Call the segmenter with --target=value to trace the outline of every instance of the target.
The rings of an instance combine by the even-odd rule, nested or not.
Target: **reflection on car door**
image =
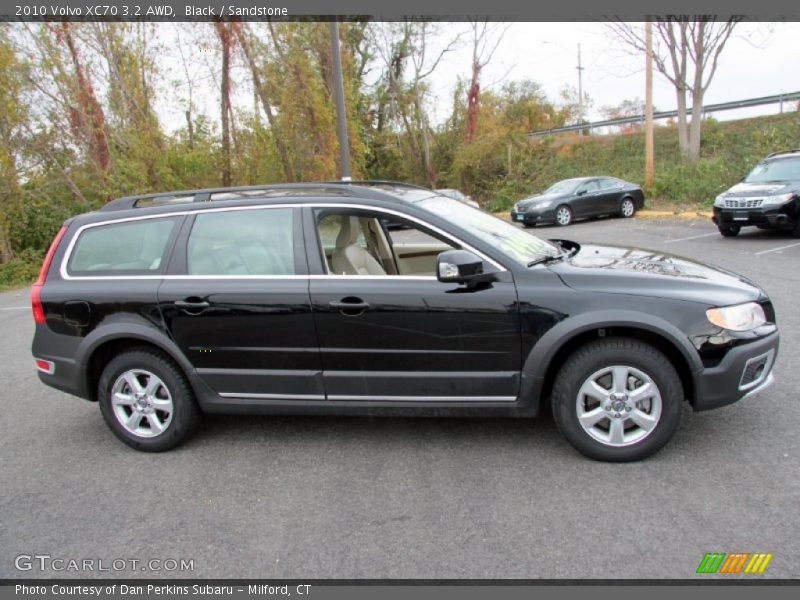
[[[598,197],[600,192],[597,180],[590,180],[585,182],[579,187],[578,191],[585,190],[585,193],[576,196],[572,202],[573,214],[576,217],[584,217],[593,215],[597,213],[597,209]]]
[[[324,381],[328,399],[339,402],[485,402],[511,402],[517,399],[521,361],[516,289],[510,273],[504,270],[498,273],[498,281],[473,289],[439,282],[432,272],[425,275],[358,275],[351,273],[328,275],[323,264],[319,275],[313,275],[314,264],[323,254],[317,246],[320,236],[314,235],[314,241],[307,239],[311,271],[310,294],[322,357]],[[316,227],[324,212],[308,208],[304,216]],[[377,212],[362,212],[355,221],[366,222],[365,216],[377,221],[388,216]],[[349,230],[338,237],[341,243],[357,238],[357,234]],[[363,262],[359,249],[353,249],[354,261]],[[433,270],[416,263],[415,270]],[[347,248],[338,248],[333,252],[347,254]],[[485,268],[495,270],[496,266],[487,263]],[[435,255],[430,255],[431,264],[435,264]]]
[[[600,187],[600,193],[598,197],[598,212],[605,214],[614,213],[618,211],[621,197],[622,187],[617,180],[610,178],[604,178],[599,181]]]

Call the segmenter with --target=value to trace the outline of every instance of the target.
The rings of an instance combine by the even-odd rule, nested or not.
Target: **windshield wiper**
[[[570,251],[566,251],[560,253],[548,255],[530,261],[527,265],[528,268],[540,264],[544,264],[561,260],[569,256],[571,253]]]

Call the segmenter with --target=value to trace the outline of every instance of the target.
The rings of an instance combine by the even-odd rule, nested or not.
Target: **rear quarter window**
[[[68,261],[67,272],[71,275],[87,275],[156,274],[164,272],[168,243],[179,219],[178,217],[165,217],[93,226],[84,229],[79,235]]]

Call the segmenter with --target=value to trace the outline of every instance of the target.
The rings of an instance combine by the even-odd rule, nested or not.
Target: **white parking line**
[[[798,246],[800,246],[800,242],[791,244],[758,252],[755,253],[756,256],[774,252]]]
[[[0,307],[0,310],[15,310],[30,309],[30,307],[28,306],[14,306],[12,307]]]
[[[708,233],[692,236],[681,238],[667,240],[663,242],[667,244],[696,239],[720,234],[717,232],[712,232]]]

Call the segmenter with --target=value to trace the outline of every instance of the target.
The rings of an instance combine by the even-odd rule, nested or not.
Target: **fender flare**
[[[657,316],[628,310],[601,310],[583,314],[565,319],[552,328],[536,342],[525,359],[522,370],[520,396],[522,403],[529,406],[533,414],[537,413],[546,376],[556,353],[573,338],[588,331],[606,328],[622,327],[640,329],[659,336],[673,345],[680,353],[690,368],[689,376],[693,378],[703,367],[700,357],[688,338],[676,326]]]
[[[196,388],[197,377],[193,366],[180,349],[167,335],[154,326],[137,323],[113,323],[94,330],[82,340],[76,351],[76,362],[83,388],[83,394],[87,399],[94,394],[89,388],[89,374],[88,370],[91,358],[99,347],[104,344],[115,340],[128,339],[139,340],[157,347],[175,361],[185,374],[191,385]]]

